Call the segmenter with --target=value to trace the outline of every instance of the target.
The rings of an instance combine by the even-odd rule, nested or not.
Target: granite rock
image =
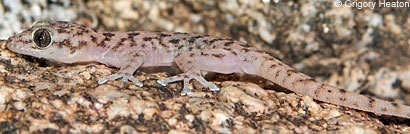
[[[182,82],[172,83],[164,88],[156,83],[157,79],[173,75],[175,69],[167,69],[167,74],[161,69],[144,69],[133,74],[145,84],[141,87],[119,81],[110,81],[102,85],[97,85],[97,80],[119,70],[98,63],[63,65],[11,52],[0,41],[0,133],[7,133],[128,133],[318,133],[410,133],[409,120],[395,117],[382,116],[317,101],[307,96],[300,96],[279,87],[268,81],[248,75],[231,75],[211,74],[206,77],[222,88],[217,92],[213,92],[195,81],[190,82],[196,97],[179,96]],[[58,0],[54,1],[40,0],[35,1],[5,0],[0,2],[0,39],[6,39],[28,27],[37,19],[42,18],[72,21],[90,26],[99,30],[116,31],[129,31],[136,30],[185,32],[217,36],[228,37],[247,42],[257,48],[266,52],[318,80],[355,92],[403,104],[410,105],[410,63],[410,19],[407,8],[393,8],[381,7],[360,9],[346,6],[335,7],[333,1],[290,1],[268,0],[253,1],[241,0],[195,0],[163,1],[159,0],[81,1]]]

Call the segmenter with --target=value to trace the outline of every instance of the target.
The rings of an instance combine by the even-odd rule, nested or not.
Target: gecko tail
[[[304,95],[308,95],[317,100],[329,103],[374,113],[379,114],[396,116],[406,118],[410,118],[410,107],[408,106],[386,101],[347,91],[343,89],[323,83],[315,81],[314,79],[302,73],[296,71],[292,68],[288,66],[280,61],[266,54],[262,54],[263,60],[255,61],[254,65],[257,71],[255,71],[256,75],[260,76],[273,82],[298,94]]]

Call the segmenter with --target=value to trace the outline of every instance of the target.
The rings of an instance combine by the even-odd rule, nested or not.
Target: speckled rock
[[[307,96],[300,96],[278,87],[266,80],[245,75],[207,75],[209,79],[222,89],[217,92],[212,92],[197,82],[191,81],[195,97],[179,96],[182,85],[179,81],[163,87],[156,83],[157,79],[173,75],[174,71],[164,73],[163,69],[144,69],[133,74],[145,84],[141,87],[119,81],[110,81],[102,85],[96,84],[99,78],[115,73],[118,69],[95,63],[89,64],[62,65],[40,59],[13,53],[0,40],[0,133],[191,133],[410,133],[409,120],[400,118],[377,115],[317,101]],[[229,37],[246,42],[280,59],[298,70],[327,83],[352,91],[404,104],[410,105],[410,26],[407,8],[388,8],[380,7],[359,9],[345,6],[335,7],[333,1],[290,1],[268,0],[255,1],[241,0],[194,0],[172,1],[151,0],[89,1],[74,2],[69,0],[49,1],[45,0],[27,1],[4,0],[0,2],[0,39],[4,39],[27,28],[38,18],[73,21],[90,26],[99,30],[118,31],[144,30],[155,31],[175,31]]]

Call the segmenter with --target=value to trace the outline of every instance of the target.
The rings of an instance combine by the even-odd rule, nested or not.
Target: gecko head
[[[80,56],[82,52],[77,50],[80,50],[79,43],[79,37],[74,36],[73,32],[76,33],[79,31],[86,29],[87,27],[73,23],[60,21],[48,21],[40,20],[35,22],[32,27],[14,36],[10,37],[7,41],[7,48],[17,53],[28,55],[40,58],[44,58],[55,61],[59,62],[72,63],[74,59]]]

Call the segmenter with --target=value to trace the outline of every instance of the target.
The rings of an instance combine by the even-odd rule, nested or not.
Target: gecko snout
[[[9,37],[5,43],[6,43],[6,47],[9,49],[14,48],[15,45],[14,44],[15,40],[14,42],[13,39],[14,36],[10,37]]]
[[[14,52],[21,53],[25,53],[23,52],[30,48],[30,41],[25,40],[22,36],[18,34],[8,38],[6,42],[6,45],[7,49],[8,49]]]

